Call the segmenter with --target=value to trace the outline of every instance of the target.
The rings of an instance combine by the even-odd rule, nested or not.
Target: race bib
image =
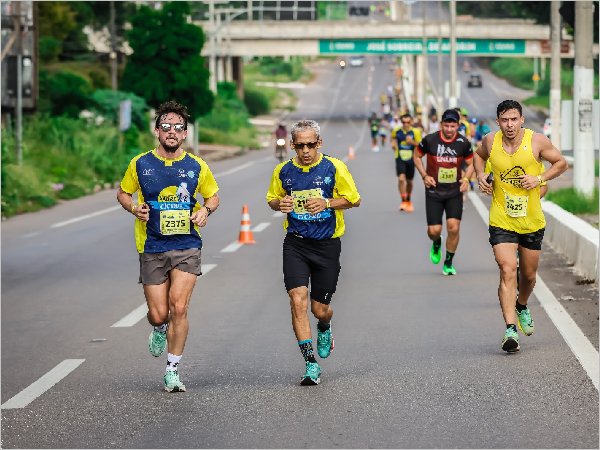
[[[321,189],[309,189],[311,190],[296,191],[292,191],[291,195],[294,203],[292,216],[297,219],[302,220],[309,221],[327,218],[330,217],[330,213],[328,209],[316,214],[311,214],[305,209],[305,205],[308,200],[312,198],[324,198]]]
[[[403,161],[407,161],[411,160],[413,155],[413,151],[411,150],[400,150],[399,153],[400,157]]]
[[[376,125],[372,125],[372,131],[378,131],[378,126]]]
[[[457,169],[456,167],[452,168],[446,168],[440,167],[438,171],[438,182],[441,183],[455,183],[457,180]]]
[[[162,235],[190,234],[190,210],[169,210],[167,211],[160,211],[160,229]]]
[[[505,192],[505,212],[508,216],[513,217],[525,217],[527,214],[528,195],[512,195]]]

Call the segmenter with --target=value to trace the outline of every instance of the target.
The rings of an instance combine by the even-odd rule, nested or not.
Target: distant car
[[[350,58],[350,66],[353,67],[361,67],[364,65],[364,61],[362,57],[360,56],[354,56]]]
[[[543,132],[546,137],[550,138],[551,136],[552,129],[551,126],[551,120],[550,118],[546,118],[543,127]]]
[[[473,73],[469,75],[468,84],[467,82],[468,87],[482,87],[482,78],[480,74]]]

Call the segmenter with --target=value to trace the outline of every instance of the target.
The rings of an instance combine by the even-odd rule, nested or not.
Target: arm
[[[413,159],[415,167],[421,176],[424,182],[426,188],[436,187],[436,180],[432,177],[428,175],[425,169],[422,158],[425,154],[420,151],[425,141],[424,139],[417,148],[413,155]]]
[[[465,158],[465,162],[467,166],[467,169],[463,172],[462,177],[460,181],[460,191],[464,193],[465,192],[469,189],[470,185],[470,181],[469,181],[473,173],[474,167],[473,163],[474,163],[473,159],[474,157],[466,159]]]
[[[539,133],[534,133],[532,140],[533,147],[539,149],[539,157],[540,157],[551,163],[551,167],[539,176],[529,175],[520,176],[522,187],[528,190],[533,189],[540,185],[542,182],[551,180],[559,176],[567,170],[568,164],[560,152],[551,142],[547,137]]]
[[[191,214],[190,219],[194,224],[200,227],[204,227],[206,225],[208,216],[214,212],[215,212],[219,205],[220,201],[219,197],[216,192],[213,196],[204,199],[204,203],[202,207],[198,210]],[[208,207],[211,211],[209,214]]]
[[[272,210],[282,212],[287,214],[293,211],[293,200],[291,196],[287,195],[280,199],[271,199],[268,203]]]
[[[359,197],[358,202],[352,203],[345,198],[341,197],[339,198],[334,198],[328,199],[330,204],[329,209],[336,210],[344,210],[360,206],[361,201]],[[324,199],[313,198],[308,200],[305,205],[305,209],[311,214],[316,214],[327,209],[327,201],[328,200]]]
[[[483,139],[482,143],[474,154],[474,169],[475,169],[479,187],[481,192],[491,195],[493,191],[492,185],[487,182],[487,176],[485,173],[485,166],[490,154],[491,146],[493,142],[493,135],[486,135]]]
[[[132,198],[132,194],[126,192],[119,188],[117,195],[117,199],[123,208],[127,211],[131,213],[139,220],[146,223],[149,219],[149,213],[150,209],[148,205],[144,203],[140,205],[135,205]]]

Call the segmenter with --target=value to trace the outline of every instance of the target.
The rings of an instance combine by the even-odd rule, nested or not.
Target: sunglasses
[[[161,123],[160,126],[161,131],[166,132],[170,131],[172,127],[173,128],[175,132],[183,132],[185,129],[185,125],[180,123],[176,124],[165,123]]]
[[[405,124],[409,124],[412,122],[410,121],[403,121],[400,123]]]
[[[310,149],[314,149],[317,147],[318,143],[318,141],[314,141],[316,142],[304,143],[298,143],[292,142],[292,144],[295,148],[300,149],[304,149],[305,146],[309,148]]]

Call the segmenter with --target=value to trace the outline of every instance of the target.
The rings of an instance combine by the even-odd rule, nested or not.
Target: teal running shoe
[[[431,261],[435,264],[439,263],[441,259],[441,249],[443,241],[443,239],[440,235],[440,243],[439,247],[436,248],[436,247],[435,243],[432,243],[432,246],[430,252],[430,257]]]
[[[534,323],[531,317],[529,307],[520,312],[515,308],[518,320],[518,324],[519,328],[524,335],[529,336],[533,334],[534,330]]]
[[[502,349],[507,352],[515,352],[520,350],[519,342],[517,333],[511,327],[506,330],[502,344]]]
[[[159,357],[164,351],[166,347],[167,341],[166,336],[167,336],[166,332],[160,332],[155,329],[154,328],[149,337],[149,345],[150,353],[155,357]]]
[[[164,377],[165,385],[165,390],[168,392],[185,392],[186,390],[185,385],[179,380],[178,371],[167,371]]]
[[[456,271],[453,266],[452,264],[448,265],[444,264],[443,267],[443,275],[456,275]]]
[[[300,384],[305,386],[312,385],[317,385],[320,383],[321,367],[316,363],[312,363],[308,361],[306,363],[306,374],[302,378]]]
[[[317,328],[318,333],[317,342],[317,349],[318,353],[321,358],[327,358],[330,354],[334,347],[334,341],[331,332],[331,326],[328,330],[322,332]]]

